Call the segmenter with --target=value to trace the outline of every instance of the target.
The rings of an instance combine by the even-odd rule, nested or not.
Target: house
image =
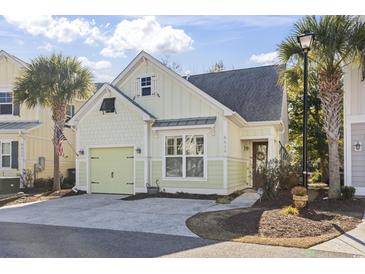
[[[344,181],[345,185],[356,187],[356,195],[365,195],[365,113],[365,75],[360,71],[356,65],[350,66],[347,67],[344,76],[344,93],[345,91],[344,100]]]
[[[14,83],[16,78],[28,64],[16,57],[2,50],[0,52],[0,158],[0,185],[2,178],[17,178],[26,170],[30,170],[38,178],[44,178],[53,177],[53,144],[52,140],[53,132],[53,122],[51,118],[51,112],[50,108],[45,108],[39,105],[32,109],[24,105],[17,106],[13,102],[13,91]],[[60,169],[63,175],[67,177],[67,170],[75,167],[75,152],[69,144],[65,141],[64,150],[64,155],[60,160]],[[74,103],[69,105],[68,114],[70,118],[75,112],[84,102],[76,100]],[[72,129],[65,129],[64,133],[70,144],[74,144],[75,134]]]
[[[146,192],[148,186],[159,186],[162,191],[171,192],[186,192],[202,194],[227,194],[240,189],[259,185],[259,180],[254,171],[255,167],[271,159],[280,157],[281,146],[287,142],[288,127],[286,94],[278,84],[278,71],[284,67],[279,66],[269,66],[194,75],[182,77],[165,66],[143,50],[111,83],[106,83],[86,102],[69,122],[75,129],[77,133],[76,147],[79,155],[76,159],[76,188],[94,193],[127,193]]]

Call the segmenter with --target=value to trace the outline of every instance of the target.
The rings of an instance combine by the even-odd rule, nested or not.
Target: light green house
[[[76,162],[76,188],[93,193],[128,193],[147,192],[147,186],[159,186],[161,191],[172,192],[186,192],[204,194],[227,194],[240,189],[257,186],[259,181],[254,171],[256,166],[270,159],[280,157],[280,147],[287,142],[287,108],[285,92],[277,85],[279,65],[194,75],[182,77],[142,50],[112,83],[105,83],[81,108],[69,122],[76,130],[76,140],[78,155]]]

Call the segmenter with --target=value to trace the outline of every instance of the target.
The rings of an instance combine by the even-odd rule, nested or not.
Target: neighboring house
[[[286,145],[288,131],[286,94],[277,84],[279,66],[271,66],[227,71],[182,77],[143,51],[109,84],[105,83],[81,108],[69,122],[77,131],[77,149],[79,156],[76,160],[76,187],[94,193],[129,193],[145,192],[148,185],[158,185],[162,191],[171,192],[210,193],[227,194],[236,190],[259,185],[253,169],[268,159],[280,158],[281,144]]]
[[[27,65],[24,61],[2,50],[0,52],[0,178],[9,177],[17,178],[24,170],[28,169],[35,173],[37,178],[42,178],[53,177],[53,144],[52,140],[53,132],[53,122],[51,118],[51,112],[49,108],[44,108],[39,105],[32,109],[30,109],[24,105],[17,106],[13,102],[13,89],[15,80]],[[75,167],[75,154],[70,145],[64,141],[64,156],[60,160],[60,168],[63,175],[67,177],[67,169]],[[75,112],[85,101],[75,101],[74,104],[69,105],[68,114],[71,118]],[[64,133],[70,143],[74,144],[75,134],[72,129],[65,129]]]
[[[344,150],[344,159],[345,185],[354,186],[356,189],[356,195],[365,195],[365,116],[365,85],[364,76],[357,66],[349,66],[345,72],[344,81],[344,88],[345,92],[344,101],[344,139],[345,143]]]

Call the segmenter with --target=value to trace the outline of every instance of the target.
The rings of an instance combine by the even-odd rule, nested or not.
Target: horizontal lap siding
[[[248,179],[248,167],[249,169],[247,162],[240,160],[228,160],[228,165],[227,169],[228,173],[228,187],[229,191],[231,189],[244,188],[249,186]]]
[[[152,184],[154,185],[157,179],[160,187],[162,188],[166,187],[173,188],[197,188],[202,189],[200,188],[215,189],[222,189],[224,185],[223,184],[223,166],[224,162],[221,160],[208,160],[207,167],[208,177],[207,181],[190,181],[180,180],[182,181],[174,180],[162,180],[162,160],[152,160]]]
[[[363,147],[362,146],[362,151],[354,151],[353,145],[352,148],[352,185],[355,187],[365,187],[365,123],[361,123],[359,124],[354,124],[351,126],[352,134],[352,143],[350,144],[354,145],[358,140],[362,143]]]

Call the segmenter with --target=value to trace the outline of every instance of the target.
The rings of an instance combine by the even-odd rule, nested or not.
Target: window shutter
[[[155,76],[150,77],[152,78],[152,84],[151,82],[152,90],[152,94],[155,94],[156,96],[157,90],[157,77]]]
[[[18,141],[12,141],[11,144],[11,168],[18,169],[18,152],[19,150],[18,145]]]
[[[14,104],[13,107],[13,115],[18,116],[20,116],[20,106],[18,104]]]
[[[138,95],[139,97],[141,93],[141,89],[140,78],[137,78],[135,84],[135,94],[136,98]]]

